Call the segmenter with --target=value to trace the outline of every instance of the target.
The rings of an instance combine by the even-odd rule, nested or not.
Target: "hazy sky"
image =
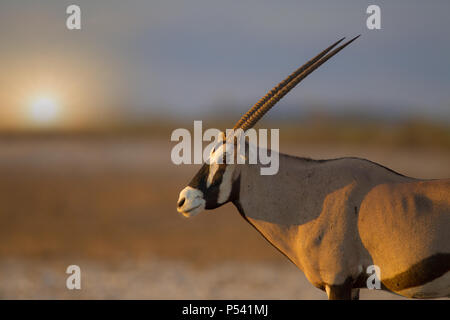
[[[168,112],[174,116],[187,115],[198,118],[204,111],[213,111],[228,105],[244,110],[293,70],[342,36],[352,37],[358,34],[363,36],[316,71],[282,101],[277,113],[290,113],[296,108],[320,108],[342,110],[347,106],[360,105],[359,113],[376,112],[381,114],[422,115],[450,119],[450,1],[316,1],[286,1],[244,0],[235,1],[191,0],[124,1],[114,0],[58,1],[54,0],[14,1],[0,2],[0,68],[0,97],[2,112],[14,117],[15,108],[40,91],[50,90],[71,110],[88,116],[118,110],[134,115],[150,112]],[[77,3],[81,8],[82,31],[66,30],[66,6]],[[368,4],[378,4],[381,8],[381,30],[368,30],[366,26]]]

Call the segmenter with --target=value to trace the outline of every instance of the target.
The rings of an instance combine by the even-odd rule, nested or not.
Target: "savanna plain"
[[[207,211],[188,221],[176,212],[176,203],[179,192],[196,172],[200,165],[174,165],[169,157],[173,145],[169,131],[162,134],[143,133],[85,134],[3,134],[0,139],[0,299],[326,299],[326,294],[313,287],[299,270],[260,236],[239,214],[231,203],[213,211]],[[324,130],[317,130],[310,134],[303,128],[287,128],[280,143],[280,152],[319,159],[354,156],[370,159],[403,174],[420,178],[450,178],[450,147],[447,140],[448,130],[442,132],[424,128],[433,143],[417,140],[424,135],[410,132],[398,140],[385,129],[365,136],[351,132],[338,141],[339,135],[329,135],[333,139],[323,139]],[[81,269],[81,290],[67,290],[65,269],[70,265],[78,265]],[[397,299],[402,298],[386,292],[362,290],[361,299]],[[346,140],[346,136],[359,138]]]

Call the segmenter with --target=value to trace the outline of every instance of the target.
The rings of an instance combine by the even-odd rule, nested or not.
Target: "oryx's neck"
[[[330,184],[333,180],[331,176],[327,176],[325,172],[321,172],[321,168],[317,165],[320,163],[312,160],[292,157],[280,154],[280,164],[278,173],[274,175],[261,175],[261,165],[244,165],[240,167],[240,174],[239,201],[246,217],[247,218],[283,225],[300,225],[315,218],[320,212],[309,210],[300,213],[299,208],[317,208],[314,205],[317,201],[313,198],[321,193],[322,185]]]
[[[292,157],[280,154],[280,166],[277,175],[260,175],[260,165],[240,165],[240,179],[238,196],[233,201],[242,216],[272,244],[292,261],[301,268],[300,260],[296,258],[295,242],[298,226],[313,220],[318,216],[321,210],[301,210],[301,208],[315,207],[315,199],[308,196],[310,192],[314,193],[313,188],[319,189],[317,182],[313,183],[311,179],[316,169],[317,162],[306,159]]]

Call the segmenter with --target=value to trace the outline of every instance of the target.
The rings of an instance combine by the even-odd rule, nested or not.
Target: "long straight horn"
[[[259,108],[252,113],[239,127],[245,131],[254,126],[259,119],[282,98],[292,89],[307,76],[332,57],[352,42],[357,39],[360,35],[350,40],[332,51],[325,56],[321,59],[306,67],[303,72],[297,75],[287,84],[282,87]]]
[[[282,88],[306,69],[316,62],[326,54],[338,44],[346,38],[344,37],[333,44],[320,53],[315,57],[302,66],[296,70],[285,79],[272,89],[255,104],[252,107],[248,112],[244,114],[241,118],[235,125],[233,129],[237,129],[257,110],[265,103],[271,98]]]

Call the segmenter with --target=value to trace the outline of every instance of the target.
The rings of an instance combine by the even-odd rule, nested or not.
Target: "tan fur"
[[[248,220],[275,246],[302,270],[311,283],[323,289],[327,285],[341,285],[349,278],[356,279],[364,275],[367,266],[375,264],[380,267],[382,280],[392,277],[406,270],[413,264],[438,253],[450,253],[450,180],[423,181],[399,175],[369,161],[351,158],[320,162],[280,155],[280,171],[275,176],[260,176],[258,165],[237,166],[241,179],[239,202]],[[406,296],[446,296],[450,294],[450,286],[440,283],[440,287],[427,294],[425,286],[402,291]]]
[[[382,184],[375,187],[367,194],[361,206],[360,217],[358,225],[363,244],[370,253],[374,263],[380,267],[382,271],[381,280],[391,278],[413,265],[435,253],[450,253],[450,180],[421,181],[415,182]],[[408,290],[408,296],[413,296],[416,290]],[[447,290],[450,290],[450,284],[447,282]],[[376,230],[373,226],[379,226]]]

